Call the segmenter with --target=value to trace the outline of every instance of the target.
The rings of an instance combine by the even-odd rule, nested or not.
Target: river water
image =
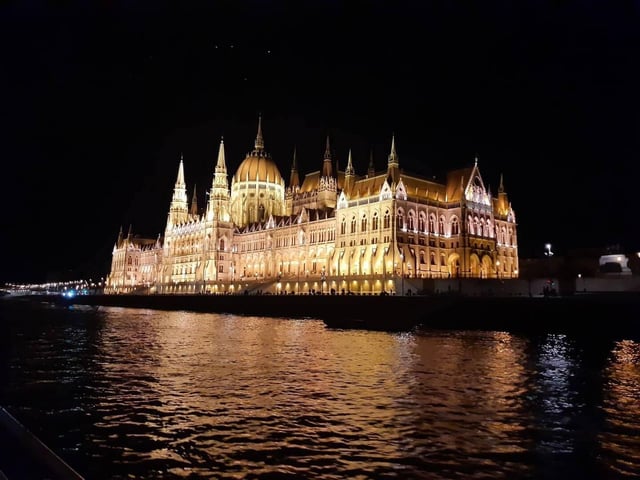
[[[31,309],[0,309],[0,403],[87,479],[295,479],[409,479],[632,478],[640,476],[640,342],[622,338],[584,339],[555,334],[530,337],[487,331],[392,333],[327,329],[320,320],[301,320],[101,307],[96,311],[47,308]]]

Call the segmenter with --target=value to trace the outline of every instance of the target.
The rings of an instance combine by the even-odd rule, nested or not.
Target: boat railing
[[[48,447],[36,436],[4,408],[0,406],[0,435],[6,436],[6,440],[11,442],[23,453],[25,458],[29,459],[29,464],[24,465],[24,469],[32,468],[36,464],[40,466],[49,473],[47,478],[53,480],[84,480],[84,478],[53,451]],[[0,465],[0,479],[14,480],[10,477],[6,476],[6,468],[4,474]],[[21,476],[21,478],[29,478],[26,476]],[[21,474],[27,473],[21,470]]]

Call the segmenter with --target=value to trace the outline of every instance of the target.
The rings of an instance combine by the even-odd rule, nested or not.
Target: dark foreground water
[[[291,478],[338,479],[625,478],[640,477],[640,342],[617,338],[586,339],[555,335],[526,338],[499,332],[427,332],[412,334],[328,330],[321,321],[281,319],[111,308],[90,312],[47,309],[9,311],[0,307],[0,402],[87,479],[163,479],[167,478],[268,479]]]

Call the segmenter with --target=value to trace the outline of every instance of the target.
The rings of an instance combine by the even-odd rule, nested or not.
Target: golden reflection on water
[[[605,371],[605,377],[603,409],[606,414],[607,427],[600,436],[600,440],[603,453],[612,469],[621,475],[637,475],[640,470],[640,408],[640,343],[632,340],[617,341],[610,357],[609,364]]]
[[[605,429],[594,420],[590,445],[601,448],[600,462],[620,474],[640,471],[640,347],[636,341],[617,342],[602,373],[602,385],[590,378],[584,385],[575,378],[589,374],[578,347],[565,335],[550,335],[536,341],[504,332],[433,332],[394,334],[379,332],[329,330],[319,321],[111,308],[106,310],[97,335],[93,388],[98,419],[88,437],[97,453],[131,478],[143,478],[156,468],[177,476],[243,478],[247,475],[297,475],[302,478],[375,478],[389,474],[398,478],[533,478],[555,472],[556,463],[545,469],[547,461],[565,462],[574,473],[589,470],[575,465],[584,460],[576,450],[583,441],[581,428],[590,428],[590,409],[602,408]],[[599,395],[602,386],[602,404],[586,405]]]
[[[414,393],[418,416],[418,424],[429,425],[427,441],[422,443],[423,454],[433,454],[439,451],[454,449],[461,456],[483,457],[482,468],[487,472],[494,468],[509,468],[502,464],[511,455],[516,455],[529,449],[528,441],[522,432],[530,417],[522,400],[527,379],[525,372],[523,350],[526,342],[507,333],[497,332],[466,332],[462,334],[438,334],[433,331],[430,335],[418,338],[418,350],[419,358],[414,367],[419,376],[421,383]]]
[[[128,414],[105,417],[105,422],[144,423],[146,435],[158,442],[188,433],[184,441],[193,441],[211,457],[229,464],[229,453],[259,443],[261,449],[274,449],[287,445],[322,445],[324,437],[351,441],[343,450],[357,449],[370,437],[378,439],[398,435],[392,424],[398,407],[406,401],[411,392],[410,373],[413,369],[415,340],[411,337],[368,332],[335,332],[329,335],[321,321],[276,319],[169,312],[149,316],[142,312],[121,310],[122,317],[105,328],[102,337],[105,362],[100,366],[109,378],[104,382],[115,390],[111,394],[136,409],[153,404],[142,417]],[[376,454],[368,459],[374,464],[402,454],[400,442],[383,442],[377,445]],[[164,447],[148,452],[150,458],[170,460],[189,465],[188,457]],[[105,409],[115,401],[112,397],[105,400]],[[123,329],[133,328],[132,334],[123,335]],[[145,323],[144,328],[134,328],[136,322]],[[252,464],[252,472],[260,466]],[[354,463],[346,458],[345,465]],[[225,444],[226,454],[220,454]]]

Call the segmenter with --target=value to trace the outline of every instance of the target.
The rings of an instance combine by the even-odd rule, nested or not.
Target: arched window
[[[418,227],[420,232],[426,232],[426,218],[424,214],[425,213],[420,213],[419,218],[419,227]]]
[[[429,221],[428,223],[429,229],[429,233],[435,233],[435,215],[431,214],[429,217]]]
[[[470,214],[468,217],[468,230],[471,235],[474,235],[475,233],[475,226],[472,218]]]
[[[451,231],[452,235],[459,235],[460,231],[459,226],[459,222],[457,217],[453,217],[451,221]]]
[[[265,217],[265,208],[263,204],[260,204],[259,207],[258,212],[259,210],[259,221],[264,221]]]
[[[436,264],[436,257],[434,252],[431,252],[430,255],[430,264],[435,266]]]
[[[444,218],[442,215],[439,219],[438,226],[438,232],[440,235],[444,235],[445,231],[444,230]]]
[[[383,228],[390,228],[390,212],[387,210],[386,210],[384,215],[383,224]]]
[[[402,211],[402,210],[399,209],[397,213],[397,228],[402,229],[405,227],[404,222],[404,215]]]
[[[225,249],[225,242],[224,238],[221,238],[219,242],[219,249],[222,251],[226,250]]]
[[[363,214],[361,221],[361,232],[366,232],[367,230],[367,219],[366,214]]]
[[[508,245],[513,245],[513,233],[511,227],[509,227],[507,231],[507,235],[506,242],[504,242]]]
[[[343,216],[342,220],[340,230],[341,235],[345,235],[346,233],[346,220]]]
[[[486,222],[485,235],[488,237],[493,238],[493,231],[492,224],[490,219],[487,219]]]
[[[379,220],[377,212],[374,212],[372,219],[372,230],[377,230],[379,227]]]
[[[478,235],[482,237],[485,232],[484,223],[484,219],[480,219],[480,220],[477,225],[478,225]]]
[[[357,217],[353,216],[351,222],[351,228],[350,233],[352,234],[356,233],[356,218]]]
[[[426,263],[425,259],[425,255],[424,251],[421,251],[420,254],[420,262],[421,264],[425,264]]]
[[[446,266],[446,258],[445,254],[441,254],[441,266]]]
[[[411,231],[415,230],[415,215],[413,211],[410,211],[408,214],[408,229]]]

